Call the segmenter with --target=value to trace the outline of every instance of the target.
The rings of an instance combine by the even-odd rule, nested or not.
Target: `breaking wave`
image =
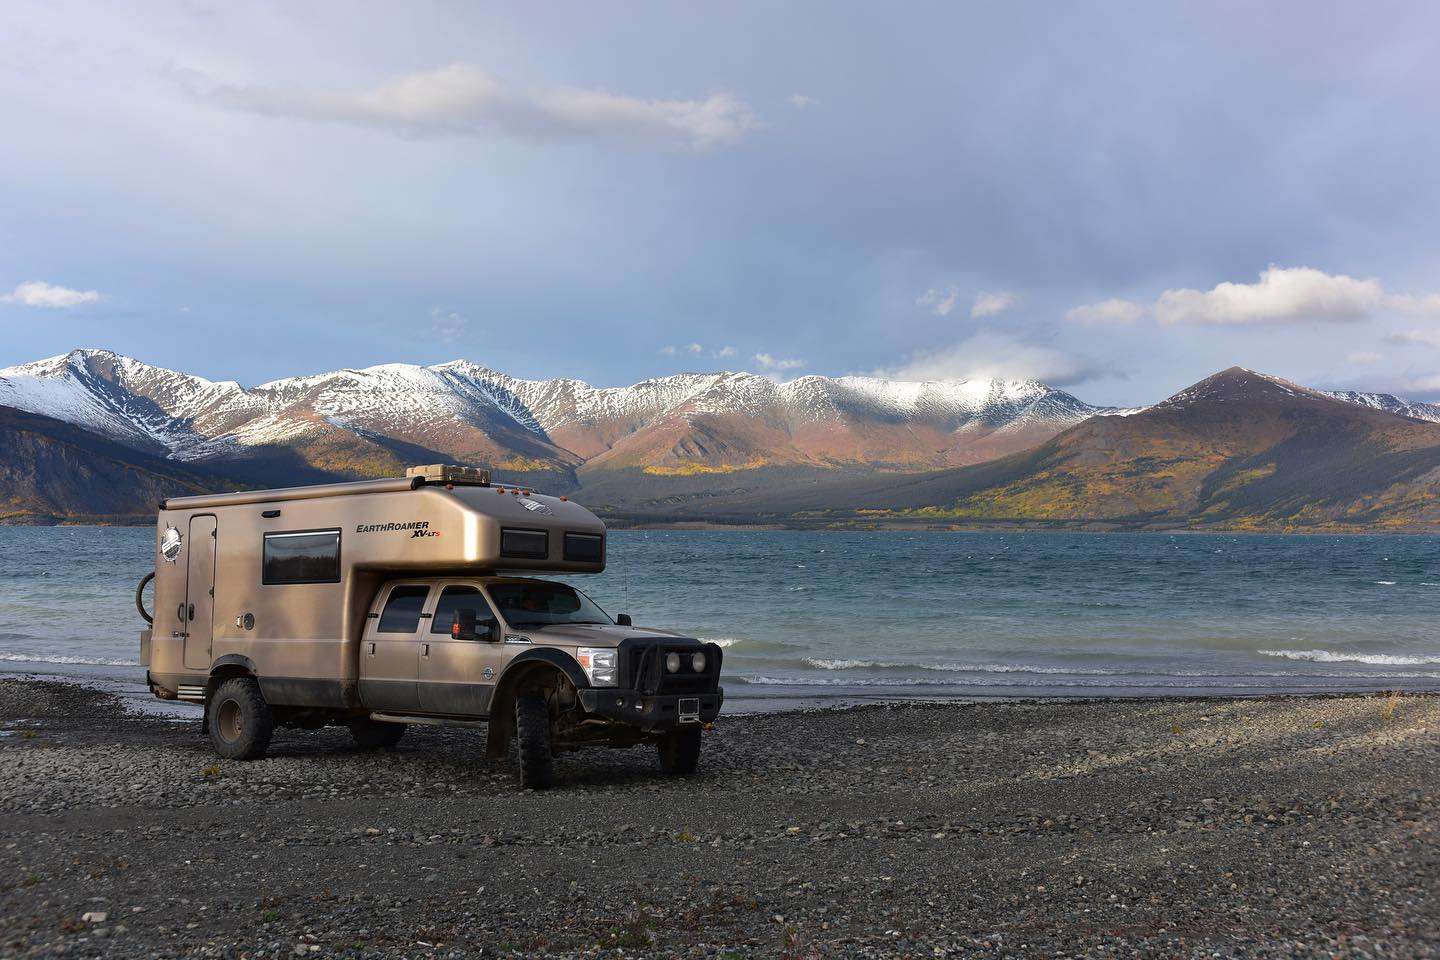
[[[1069,668],[997,663],[980,664],[958,663],[909,663],[855,659],[844,659],[806,658],[803,662],[806,666],[823,670],[918,670],[951,673],[1023,673],[1069,675],[1089,675],[1102,676],[1115,675],[1117,671],[1093,668]]]
[[[0,662],[23,662],[78,665],[139,666],[135,660],[63,655],[39,655],[0,653]]]
[[[1392,654],[1369,654],[1315,650],[1298,651],[1280,650],[1258,650],[1258,654],[1291,660],[1327,663],[1357,663],[1392,666],[1418,666],[1434,664],[1440,664],[1440,656],[1416,656]]]

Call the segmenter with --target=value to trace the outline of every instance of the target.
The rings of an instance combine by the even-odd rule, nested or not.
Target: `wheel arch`
[[[237,677],[250,677],[258,679],[258,672],[253,661],[243,655],[235,654],[228,654],[218,658],[212,663],[206,689],[207,697],[222,681]]]
[[[531,688],[537,680],[560,673],[577,689],[589,688],[588,678],[574,657],[555,649],[542,648],[525,651],[512,659],[499,678],[488,709],[489,720],[486,753],[487,758],[505,757],[514,734],[514,720],[515,698],[521,691]]]

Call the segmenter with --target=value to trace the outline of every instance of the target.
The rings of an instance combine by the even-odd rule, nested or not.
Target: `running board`
[[[428,716],[420,716],[389,714],[377,712],[370,713],[370,719],[378,722],[420,725],[484,725],[488,721]]]

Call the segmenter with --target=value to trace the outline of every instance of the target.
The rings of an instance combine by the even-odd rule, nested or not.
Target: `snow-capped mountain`
[[[1350,391],[1321,391],[1325,395],[1338,400],[1434,423],[1440,423],[1440,405],[1407,400],[1391,394]]]
[[[233,381],[214,382],[100,350],[78,350],[66,355],[0,370],[0,404],[68,422],[143,451],[185,461],[231,460],[279,449],[300,450],[311,466],[361,473],[367,458],[407,460],[434,454],[522,471],[569,471],[580,465],[677,469],[690,465],[713,469],[780,463],[829,465],[873,461],[926,467],[981,460],[1032,444],[1103,410],[1039,382],[998,380],[902,382],[864,377],[804,377],[783,384],[750,373],[687,373],[652,379],[628,387],[598,388],[574,379],[524,380],[463,360],[432,366],[393,364],[284,379],[246,388]]]

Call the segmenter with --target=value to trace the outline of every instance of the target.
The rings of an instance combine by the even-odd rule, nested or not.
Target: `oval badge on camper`
[[[545,515],[553,515],[553,511],[547,505],[529,498],[523,498],[519,501],[527,510]]]
[[[183,537],[179,530],[173,527],[167,527],[160,541],[160,550],[166,562],[175,563],[182,548]]]

